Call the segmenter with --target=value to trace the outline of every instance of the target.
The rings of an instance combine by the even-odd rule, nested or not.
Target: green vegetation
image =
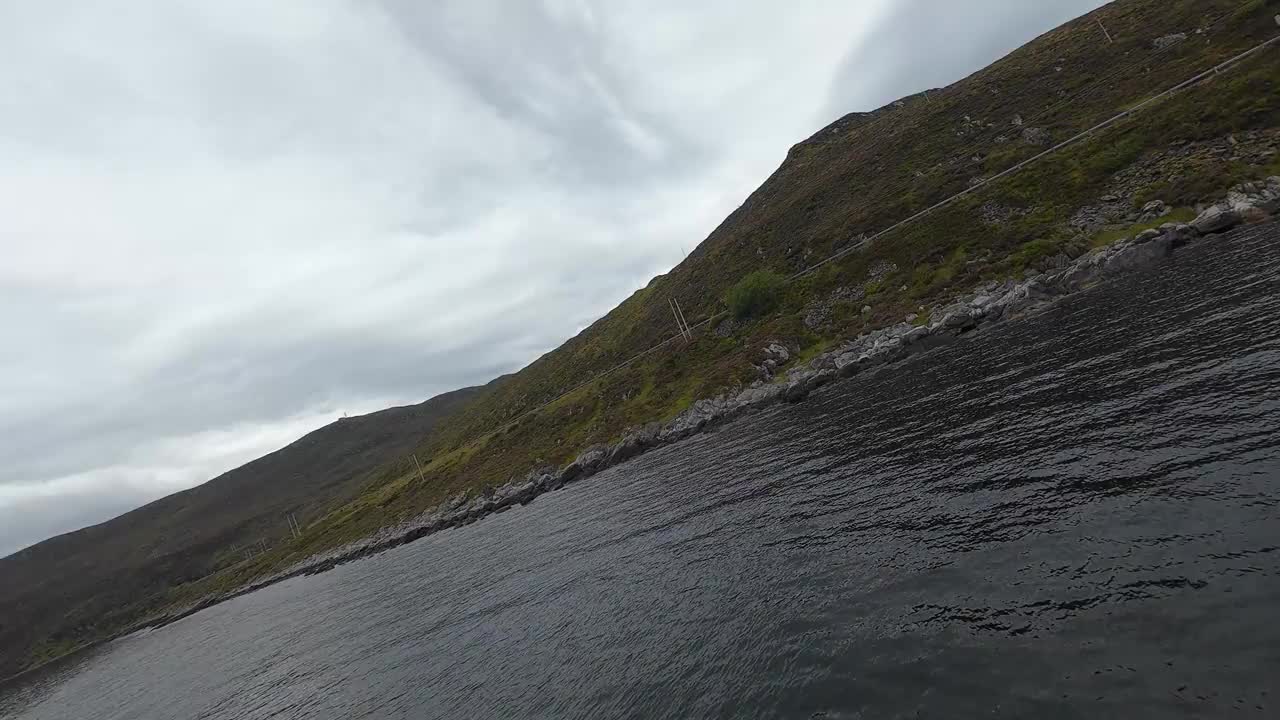
[[[1153,221],[1138,223],[1125,227],[1104,231],[1095,235],[1090,242],[1091,247],[1102,247],[1127,238],[1131,238],[1144,231],[1160,227],[1166,223],[1188,223],[1196,217],[1196,212],[1190,208],[1177,208],[1169,213]]]
[[[1108,227],[1099,236],[1083,237],[1069,223],[1074,213],[1112,191],[1118,177],[1128,177],[1135,210],[1155,198],[1181,209],[1156,223],[1188,219],[1196,203],[1217,198],[1234,182],[1280,172],[1274,157],[1261,167],[1217,152],[1192,152],[1197,144],[1251,131],[1280,134],[1280,70],[1273,48],[1223,74],[1161,102],[1065,151],[1044,158],[788,285],[782,278],[936,203],[1037,153],[1041,148],[1020,142],[1015,116],[1061,141],[1271,36],[1277,0],[1241,7],[1238,0],[1120,0],[1097,11],[1117,42],[1100,45],[1092,16],[1052,31],[992,66],[932,96],[912,98],[844,123],[793,148],[785,163],[681,264],[553,352],[479,390],[441,424],[359,477],[359,487],[316,512],[295,541],[279,522],[268,551],[246,561],[218,546],[222,564],[175,572],[115,597],[111,613],[70,594],[52,605],[39,630],[49,648],[114,632],[167,607],[184,607],[212,593],[223,592],[437,506],[458,493],[479,493],[539,466],[564,464],[589,445],[615,440],[629,427],[673,416],[698,399],[753,381],[762,346],[777,340],[799,350],[802,359],[871,328],[897,322],[947,298],[982,281],[1018,276],[1060,254],[1079,255],[1093,243],[1135,234],[1144,226]],[[728,310],[745,322],[729,337],[702,331],[693,342],[674,341],[609,375],[603,373],[674,334],[667,298],[678,298],[691,324]],[[850,288],[866,291],[871,298],[833,302],[831,329],[818,332],[804,326],[802,309],[815,299],[851,297]],[[1151,62],[1152,38],[1211,25],[1210,38],[1178,45]],[[1019,211],[1002,223],[985,223],[980,208],[989,201]],[[968,117],[983,122],[977,133],[958,132]],[[36,641],[10,646],[30,660]],[[893,265],[898,269],[872,282],[873,271]],[[1130,173],[1160,160],[1159,173]],[[562,398],[562,393],[593,377],[593,381]],[[422,458],[421,477],[408,454]]]
[[[787,284],[786,278],[769,270],[757,270],[747,275],[729,290],[726,300],[729,310],[736,319],[745,320],[762,316],[774,311],[780,303]]]

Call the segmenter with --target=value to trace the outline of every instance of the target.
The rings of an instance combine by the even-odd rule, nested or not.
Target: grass
[[[1126,227],[1104,231],[1094,235],[1090,241],[1090,246],[1095,248],[1106,246],[1125,239],[1131,238],[1147,230],[1158,228],[1167,223],[1188,223],[1196,218],[1197,214],[1193,208],[1176,208],[1162,217],[1148,222],[1137,223]]]

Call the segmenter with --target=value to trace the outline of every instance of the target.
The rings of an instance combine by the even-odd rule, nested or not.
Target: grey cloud
[[[703,149],[633,96],[611,61],[605,45],[609,41],[584,6],[554,12],[548,4],[539,2],[500,3],[459,0],[428,4],[406,0],[381,0],[381,5],[411,45],[476,94],[482,102],[508,121],[536,129],[552,140],[560,151],[549,158],[548,169],[566,181],[628,182],[686,171],[700,162]],[[483,145],[483,137],[471,140]]]
[[[74,529],[83,528],[128,511],[158,498],[160,494],[132,488],[112,487],[81,493],[68,493],[55,499],[39,498],[21,500],[10,506],[4,515],[5,521],[0,527],[0,557],[4,557],[29,545],[33,540],[52,536]]]
[[[896,2],[865,40],[851,49],[832,88],[829,113],[835,118],[852,111],[872,111],[907,95],[950,84],[987,65],[1031,40],[1071,19],[1106,4],[1106,0],[967,0],[961,3],[948,0],[903,0]]]

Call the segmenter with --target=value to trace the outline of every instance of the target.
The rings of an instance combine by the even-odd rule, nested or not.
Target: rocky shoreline
[[[670,421],[633,428],[614,444],[590,447],[563,468],[540,468],[477,497],[456,496],[439,508],[361,540],[311,558],[232,593],[209,597],[194,606],[146,622],[133,629],[167,625],[208,607],[289,578],[317,573],[408,543],[434,533],[470,524],[492,514],[500,513],[622,463],[655,448],[671,445],[715,426],[783,402],[799,402],[820,387],[949,343],[979,327],[1037,312],[1053,302],[1113,276],[1151,266],[1187,244],[1234,229],[1242,224],[1263,222],[1280,211],[1280,176],[1232,188],[1226,199],[1205,208],[1194,221],[1184,224],[1169,223],[1097,249],[1070,261],[1063,257],[1056,268],[1017,281],[989,282],[933,312],[928,324],[903,323],[864,334],[789,370],[773,382],[758,381],[751,386],[698,401]],[[779,343],[768,346],[763,364],[767,376],[791,361],[791,351]]]

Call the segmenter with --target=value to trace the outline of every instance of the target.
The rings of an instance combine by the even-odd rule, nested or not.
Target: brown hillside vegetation
[[[112,617],[146,597],[163,597],[170,587],[203,577],[242,560],[248,547],[275,546],[289,534],[287,516],[292,512],[303,527],[334,505],[355,497],[366,474],[391,456],[408,451],[420,438],[477,392],[468,389],[442,395],[419,405],[390,409],[364,416],[345,418],[311,433],[288,446],[190,490],[163,498],[105,523],[53,538],[0,560],[0,648],[35,648],[40,657],[55,654],[118,624]],[[16,670],[13,665],[0,663],[0,670]],[[1,659],[13,662],[7,651]]]

